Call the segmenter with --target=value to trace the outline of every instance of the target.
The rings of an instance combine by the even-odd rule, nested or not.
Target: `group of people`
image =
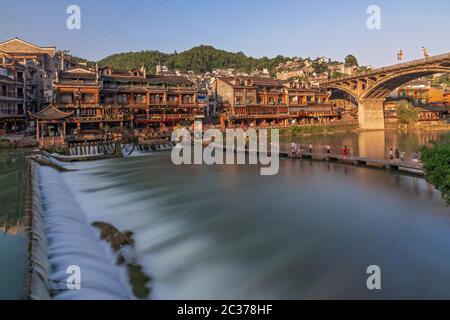
[[[398,160],[403,161],[401,162],[405,161],[406,156],[406,152],[405,151],[401,151],[397,148],[396,147],[395,152],[393,148],[390,148],[389,153],[389,158],[391,161]],[[417,163],[419,162],[419,153],[416,151],[415,150],[412,154],[412,162]]]
[[[314,146],[312,144],[306,145],[298,144],[293,142],[291,145],[291,156],[298,156],[303,154],[306,152],[313,155],[313,152],[331,154],[333,149],[333,154],[342,154],[346,158],[350,157],[352,152],[352,148],[346,145],[337,147],[333,147],[329,145],[323,146],[321,145],[312,147]],[[389,159],[392,161],[406,161],[406,151],[400,151],[397,147],[394,151],[394,148],[390,148],[389,153]],[[412,154],[412,163],[419,163],[419,154],[416,150]]]
[[[314,148],[312,144],[306,145],[298,144],[293,142],[292,144],[291,142],[291,155],[294,156],[303,154],[306,150],[309,154],[313,154],[313,151],[318,149],[322,150],[319,152],[326,152],[327,154],[331,154],[332,150],[332,146],[330,145],[322,146],[324,145],[314,146]],[[351,147],[346,145],[344,146],[339,146],[338,149],[342,152],[343,156],[347,158],[349,156],[350,156],[351,151]],[[336,150],[336,147],[333,147],[333,150]]]

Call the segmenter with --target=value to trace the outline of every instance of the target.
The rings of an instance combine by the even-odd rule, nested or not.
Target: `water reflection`
[[[26,182],[27,177],[26,162],[25,156],[29,151],[0,150],[0,251],[2,263],[0,265],[0,299],[21,299],[24,295],[24,289],[26,258],[26,247],[27,243],[23,228],[23,219],[25,212]]]
[[[14,152],[0,151],[0,225],[6,233],[11,227],[18,227],[25,211],[26,179],[26,160],[23,152]]]
[[[290,150],[289,144],[293,142],[305,144],[313,144],[317,150],[325,150],[326,145],[330,145],[335,153],[340,153],[345,145],[350,146],[351,155],[372,158],[383,159],[387,159],[390,148],[406,152],[406,159],[410,161],[413,151],[419,151],[421,147],[431,141],[445,141],[450,139],[450,131],[408,131],[388,130],[386,131],[368,131],[349,133],[324,134],[298,137],[280,137],[280,148],[286,152]]]

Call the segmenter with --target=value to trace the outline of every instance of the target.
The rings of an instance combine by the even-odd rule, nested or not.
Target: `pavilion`
[[[51,145],[65,145],[66,129],[66,124],[69,117],[73,115],[73,112],[64,112],[60,110],[54,105],[50,105],[45,108],[37,113],[33,113],[29,112],[30,118],[36,120],[35,126],[36,130],[36,138],[40,146]]]

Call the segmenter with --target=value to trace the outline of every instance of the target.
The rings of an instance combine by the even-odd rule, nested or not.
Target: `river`
[[[27,243],[23,228],[23,219],[25,212],[26,163],[25,157],[29,150],[0,150],[0,256],[0,299],[23,299],[24,295],[27,255],[26,249]]]
[[[368,299],[391,298],[450,298],[450,211],[438,193],[421,178],[387,171],[303,160],[281,160],[279,173],[275,176],[261,176],[258,166],[173,166],[169,151],[145,156],[67,165],[79,171],[62,173],[64,180],[90,221],[107,221],[122,230],[129,229],[135,233],[137,260],[152,278],[152,299],[262,299],[357,298]],[[449,132],[403,133],[386,131],[382,148],[378,138],[359,133],[312,136],[294,139],[300,143],[351,145],[356,153],[372,152],[371,156],[385,157],[386,148],[397,147],[408,152],[418,150],[420,145],[430,140],[447,140]],[[8,235],[18,240],[12,245],[0,237],[0,252],[3,256],[15,252],[23,260],[8,260],[8,270],[23,268],[24,244],[19,242],[20,236]],[[382,276],[382,291],[369,291],[366,286],[366,268],[370,265],[380,265]],[[0,296],[13,296],[23,283],[16,279],[0,286]],[[291,139],[283,138],[282,143],[288,145]],[[3,268],[0,275],[8,279]]]

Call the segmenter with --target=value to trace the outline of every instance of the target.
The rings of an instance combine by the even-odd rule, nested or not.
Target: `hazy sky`
[[[100,59],[110,54],[124,51],[159,50],[165,52],[182,51],[201,44],[206,44],[230,51],[242,51],[246,54],[257,57],[282,55],[308,57],[325,56],[342,61],[346,55],[351,53],[357,56],[362,65],[382,66],[395,63],[398,49],[403,48],[406,60],[421,57],[421,46],[427,47],[432,55],[450,51],[450,0],[344,0],[144,0],[69,0],[10,1],[0,0],[2,9],[0,13],[0,41],[16,36],[39,45],[47,45],[70,50],[72,54],[94,60]],[[81,7],[81,30],[70,30],[66,28],[66,9],[71,3]],[[381,30],[370,30],[366,27],[367,7],[373,3],[381,8]]]

